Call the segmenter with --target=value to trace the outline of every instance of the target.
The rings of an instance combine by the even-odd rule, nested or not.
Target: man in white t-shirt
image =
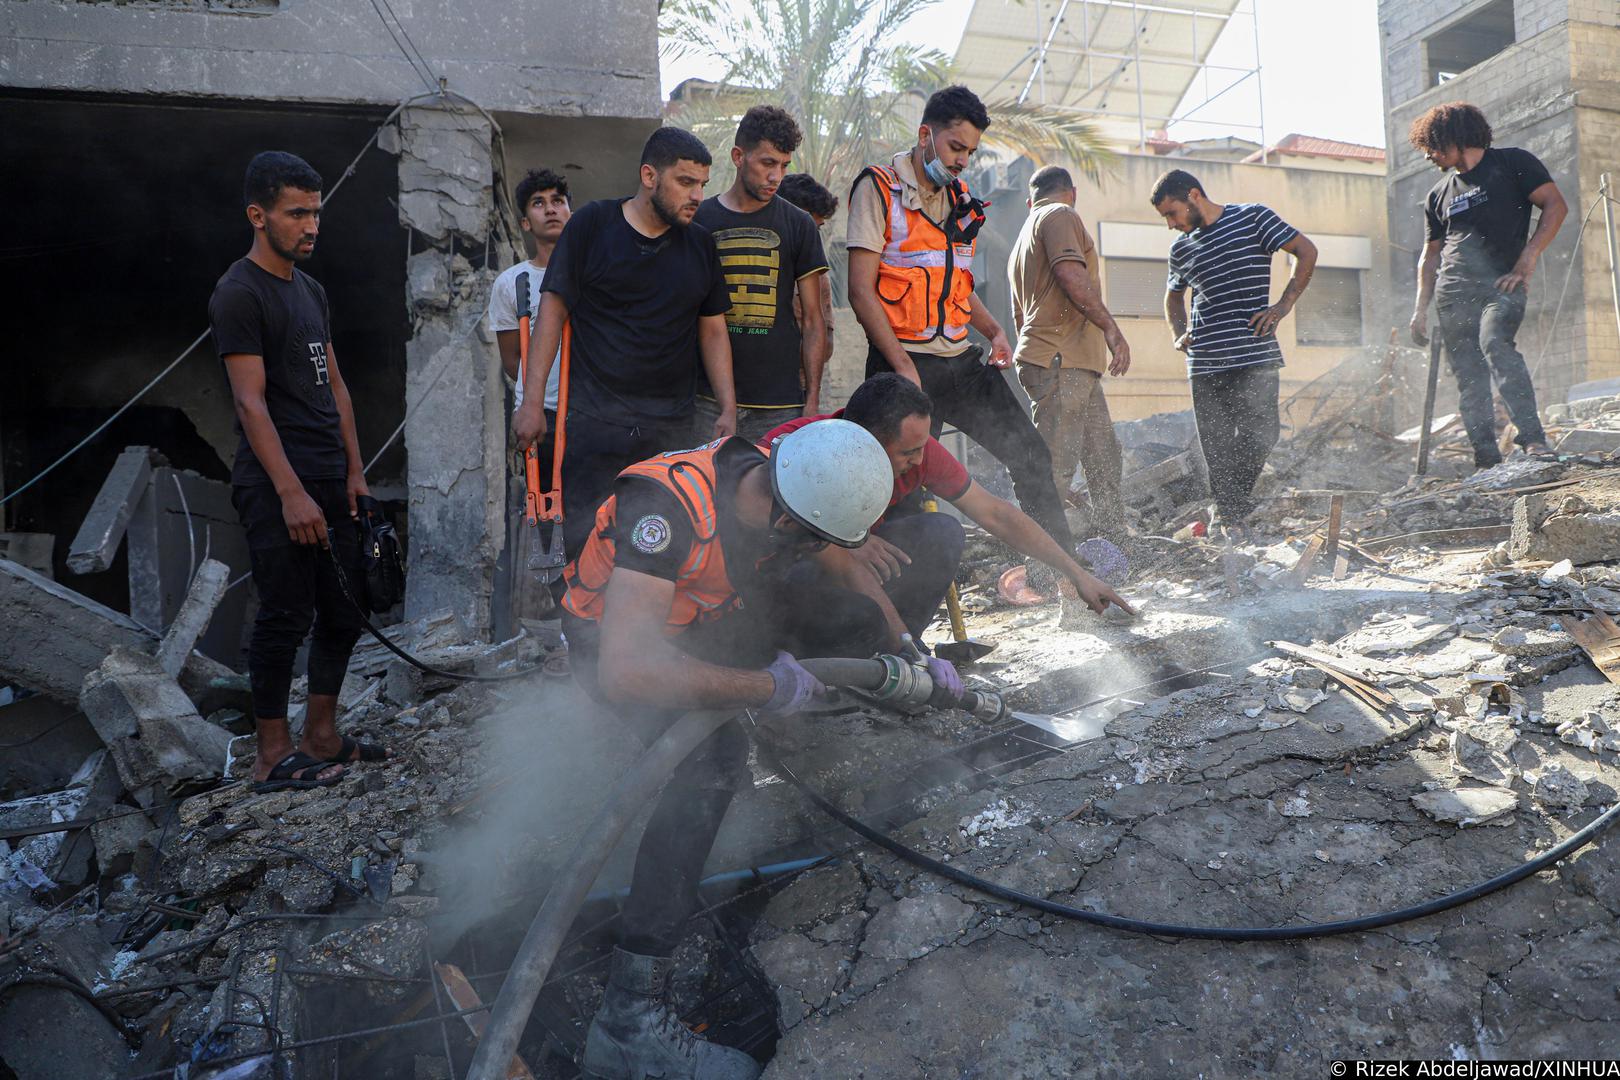
[[[530,170],[516,188],[515,201],[521,212],[520,228],[533,239],[534,254],[502,272],[492,285],[487,314],[489,327],[495,334],[504,372],[514,387],[514,411],[522,403],[524,387],[518,378],[520,354],[517,290],[519,278],[526,273],[532,326],[537,328],[541,287],[551,255],[571,214],[566,178],[546,169]],[[561,361],[552,363],[546,385],[544,404],[548,432],[556,431]],[[542,490],[551,490],[554,441],[548,436],[539,442],[539,464]],[[554,596],[561,596],[562,585],[560,577],[553,589]],[[522,506],[522,487],[518,487],[518,507]]]

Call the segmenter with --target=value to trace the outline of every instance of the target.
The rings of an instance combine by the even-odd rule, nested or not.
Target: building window
[[[1427,39],[1424,44],[1427,69],[1427,86],[1432,87],[1448,81],[1464,71],[1504,50],[1515,42],[1514,11],[1513,0],[1495,0]]]
[[[1118,257],[1105,258],[1103,266],[1104,299],[1111,315],[1162,318],[1169,264],[1161,260]]]
[[[1296,322],[1296,341],[1299,345],[1320,346],[1358,346],[1363,343],[1362,324],[1361,271],[1353,269],[1333,268],[1317,268],[1305,292],[1301,295],[1294,311]]]

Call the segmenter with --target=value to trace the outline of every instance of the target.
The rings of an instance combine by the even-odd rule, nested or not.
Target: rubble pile
[[[77,701],[50,707],[57,727],[42,726],[35,743],[88,727],[95,748],[69,776],[18,772],[0,778],[0,944],[0,1031],[30,1030],[30,1041],[0,1036],[0,1057],[17,1077],[140,1075],[184,1063],[194,1078],[247,1067],[278,1044],[415,1017],[427,988],[428,920],[439,908],[438,886],[424,861],[458,816],[489,792],[481,720],[500,703],[488,684],[403,676],[398,661],[378,644],[358,649],[339,698],[339,731],[380,741],[391,758],[355,767],[336,785],[256,794],[250,781],[252,729],[242,710],[189,694],[176,679],[190,645],[171,637],[145,645],[115,645],[84,679]],[[471,640],[459,619],[446,612],[390,629],[390,638],[444,669],[491,673],[529,668],[543,651],[530,634],[493,646]],[[339,1049],[320,1045],[296,1057],[298,1075],[331,1075]],[[9,735],[9,711],[38,712],[38,695],[0,709],[0,734]],[[307,687],[302,678],[294,684],[292,715],[296,731]],[[195,590],[219,593],[212,573]],[[193,636],[208,620],[191,619]]]

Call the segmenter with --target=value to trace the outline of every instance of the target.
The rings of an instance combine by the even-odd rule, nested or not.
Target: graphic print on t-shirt
[[[769,333],[778,316],[779,302],[778,284],[781,266],[781,238],[773,229],[759,227],[738,227],[714,230],[714,235],[732,306],[726,317],[731,333]]]
[[[328,385],[330,380],[328,369],[325,343],[320,341],[307,342],[310,362],[314,365],[316,387]]]
[[[295,330],[288,338],[286,363],[288,380],[308,402],[318,407],[329,405],[332,401],[325,327],[313,319],[307,319],[298,323]]]

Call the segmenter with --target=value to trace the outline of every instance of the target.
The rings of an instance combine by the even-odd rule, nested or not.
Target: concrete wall
[[[426,89],[371,4],[330,0],[153,0],[143,4],[9,0],[0,4],[0,85],[41,90],[126,94],[171,94],[244,100],[392,104]],[[651,117],[658,115],[657,0],[596,0],[586,5],[547,0],[531,4],[478,0],[450,3],[404,0],[391,6],[434,75],[489,109],[572,115]]]
[[[1405,135],[1413,119],[1436,104],[1462,100],[1478,105],[1491,120],[1495,144],[1527,148],[1543,160],[1570,206],[1570,218],[1540,262],[1519,342],[1544,400],[1559,400],[1571,383],[1620,374],[1620,332],[1616,331],[1601,208],[1587,225],[1579,266],[1571,274],[1570,263],[1583,215],[1596,198],[1602,172],[1620,172],[1620,92],[1614,88],[1615,57],[1620,55],[1620,7],[1609,0],[1514,0],[1515,43],[1440,86],[1425,86],[1424,41],[1482,6],[1448,0],[1381,0],[1379,13],[1385,59],[1385,93],[1388,118],[1390,234],[1396,260],[1392,270],[1397,287],[1408,292],[1415,286],[1415,264],[1424,240],[1421,201],[1440,175],[1409,146]],[[1560,311],[1557,300],[1568,275],[1569,287]]]

